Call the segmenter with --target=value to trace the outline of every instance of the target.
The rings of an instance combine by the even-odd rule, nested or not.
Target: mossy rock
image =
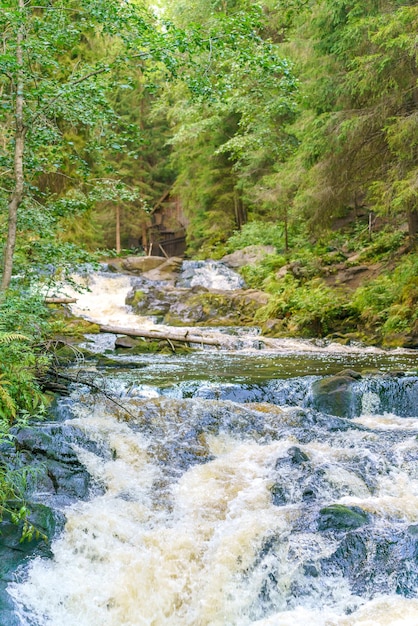
[[[278,319],[270,319],[262,323],[261,327],[262,335],[268,337],[280,337],[288,334],[287,331],[286,320]]]
[[[64,343],[55,350],[54,356],[58,359],[59,364],[63,365],[74,362],[79,361],[82,359],[96,360],[97,354],[86,348],[82,347],[76,345]]]
[[[71,362],[77,359],[77,348],[65,344],[58,347],[55,351],[55,355],[61,364],[62,363],[67,362]]]
[[[348,377],[354,379],[354,380],[358,380],[362,379],[362,374],[354,370],[350,369],[344,369],[336,374],[336,376]]]
[[[100,354],[102,355],[98,355],[97,360],[97,366],[100,367],[125,368],[128,366],[125,362],[118,360],[106,355]],[[132,352],[131,350],[129,354],[133,354],[133,350]]]
[[[350,375],[339,375],[329,377],[316,381],[312,385],[312,390],[313,398],[312,403],[314,408],[322,412],[341,417],[351,417],[353,413],[353,408],[354,396],[352,386],[356,379]]]
[[[177,341],[159,340],[146,339],[139,342],[138,345],[129,352],[131,354],[157,353],[168,354],[176,353],[177,354],[186,354],[194,351],[186,343]]]
[[[404,344],[408,342],[406,335],[401,333],[391,333],[393,334],[388,334],[384,336],[381,343],[383,347],[388,348],[409,347]]]
[[[161,342],[160,340],[150,339],[140,339],[137,343],[137,345],[129,351],[129,355],[138,355],[150,353],[157,353],[161,352],[162,348],[168,344],[165,342]]]
[[[83,339],[85,334],[96,334],[100,333],[100,327],[97,323],[90,322],[81,318],[74,318],[70,319],[66,319],[60,331],[60,335],[64,336],[75,337]]]
[[[178,324],[191,323],[201,326],[207,325],[214,326],[244,325],[253,324],[256,311],[259,307],[259,303],[252,299],[242,294],[238,294],[231,292],[210,292],[205,290],[198,293],[194,293],[184,301],[175,303],[170,308],[170,310],[164,319],[165,323],[174,325]]]
[[[140,339],[124,335],[122,336],[118,336],[115,341],[115,348],[122,352],[129,351],[137,347],[140,342]]]
[[[142,290],[134,290],[127,296],[125,301],[127,305],[134,307],[134,308],[145,300],[146,296],[145,292]]]
[[[361,527],[369,522],[369,517],[368,513],[358,507],[352,507],[335,504],[323,508],[319,511],[318,530],[322,531],[331,530],[335,530],[339,531],[344,530],[352,530]]]

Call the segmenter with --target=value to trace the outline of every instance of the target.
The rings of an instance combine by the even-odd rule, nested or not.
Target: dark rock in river
[[[318,528],[320,531],[331,530],[345,530],[358,528],[368,523],[369,519],[369,515],[358,507],[350,507],[336,504],[322,508],[319,512]]]
[[[126,304],[130,305],[135,313],[142,315],[155,316],[161,316],[166,324],[176,325],[191,324],[204,325],[232,325],[243,324],[252,322],[256,311],[268,302],[268,297],[265,293],[254,290],[211,290],[199,285],[191,287],[174,287],[170,285],[143,280],[126,298]]]
[[[132,337],[124,336],[118,336],[115,341],[115,348],[131,349],[137,347],[140,341],[139,340]]]
[[[309,457],[299,448],[296,446],[292,446],[287,452],[287,453],[291,460],[293,464],[299,465],[306,462],[307,461],[309,461]]]
[[[35,428],[23,428],[16,433],[15,444],[18,453],[17,462],[23,463],[33,470],[30,475],[29,486],[32,490],[40,489],[44,492],[54,495],[60,494],[70,499],[87,499],[91,485],[91,479],[85,468],[78,459],[74,446],[80,446],[97,451],[97,445],[87,441],[84,435],[79,429],[63,424],[45,424]]]
[[[416,561],[418,553],[418,540],[416,536],[412,535],[403,526],[396,528],[387,527],[378,529],[364,528],[350,531],[346,533],[340,542],[337,549],[328,557],[321,560],[321,572],[328,576],[342,576],[348,580],[352,593],[368,598],[372,598],[381,594],[395,594],[407,597],[416,597],[418,585],[418,574],[416,566]]]
[[[13,602],[6,590],[8,584],[15,580],[15,573],[17,569],[34,556],[47,558],[51,557],[51,541],[57,533],[61,531],[65,523],[65,517],[60,511],[54,511],[40,503],[29,503],[30,514],[28,519],[41,534],[35,533],[30,541],[21,541],[23,521],[19,524],[12,523],[8,514],[6,514],[0,524],[0,613],[2,626],[20,626],[22,622],[16,615]]]
[[[351,378],[355,380],[359,380],[363,378],[362,374],[354,370],[350,369],[344,369],[336,374],[336,376],[340,376],[347,377]]]
[[[51,558],[51,540],[64,528],[65,518],[61,508],[77,500],[89,498],[92,486],[92,481],[86,469],[77,457],[76,448],[84,448],[103,456],[111,454],[108,450],[102,450],[95,442],[89,441],[81,430],[65,423],[41,423],[28,428],[23,428],[14,432],[14,446],[1,446],[2,461],[8,470],[24,470],[26,476],[25,505],[29,511],[29,522],[34,526],[35,531],[32,536],[22,541],[23,521],[13,524],[9,513],[4,513],[0,526],[0,613],[2,626],[20,626],[21,622],[15,614],[12,601],[6,590],[8,584],[15,580],[16,570],[34,557]],[[63,404],[64,410],[62,417],[69,417],[69,407],[66,399]],[[17,505],[10,501],[10,509]]]
[[[354,402],[353,385],[356,379],[349,375],[337,375],[315,381],[312,385],[312,404],[315,409],[322,412],[341,417],[353,417]]]
[[[272,497],[272,501],[273,505],[277,506],[281,506],[286,504],[287,502],[286,492],[283,486],[278,483],[275,483],[270,489]]]

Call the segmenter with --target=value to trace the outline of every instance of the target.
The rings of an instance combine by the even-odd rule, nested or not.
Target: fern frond
[[[9,413],[9,417],[13,418],[16,417],[17,411],[16,403],[15,402],[6,389],[5,386],[10,384],[10,382],[6,380],[1,380],[2,376],[0,374],[0,412],[4,414],[4,409]]]
[[[3,332],[1,333],[0,334],[0,344],[5,343],[11,343],[15,341],[25,341],[29,340],[29,337],[20,333],[7,332]]]

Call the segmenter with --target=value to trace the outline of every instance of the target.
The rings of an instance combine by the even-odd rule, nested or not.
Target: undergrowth
[[[10,291],[0,297],[0,521],[7,515],[10,520],[21,527],[21,538],[29,540],[39,533],[29,521],[30,512],[25,502],[25,492],[28,473],[25,468],[16,469],[11,466],[8,450],[13,450],[14,431],[18,428],[29,424],[31,419],[42,419],[46,413],[48,399],[42,391],[38,382],[49,366],[49,357],[42,348],[42,342],[48,330],[48,312],[40,295]]]
[[[283,245],[283,230],[281,226],[268,223],[252,222],[228,239],[224,247],[229,253],[250,245],[275,245],[276,253],[267,255],[262,261],[240,268],[248,287],[263,290],[271,294],[270,302],[258,311],[257,321],[263,324],[274,319],[274,332],[280,334],[296,334],[306,336],[324,336],[335,333],[356,333],[363,338],[367,336],[387,344],[403,340],[398,335],[418,335],[418,253],[405,251],[406,233],[394,226],[386,226],[371,235],[363,223],[354,223],[344,231],[327,231],[314,241],[310,241],[300,233],[293,238],[291,251],[285,251]],[[366,283],[354,291],[327,285],[325,279],[339,268],[349,268],[361,265],[379,264],[381,273],[377,278]]]

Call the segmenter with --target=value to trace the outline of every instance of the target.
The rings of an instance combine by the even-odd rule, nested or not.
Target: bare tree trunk
[[[121,246],[120,225],[120,207],[116,205],[116,252],[118,255],[121,251]]]
[[[145,253],[147,251],[148,245],[147,233],[146,224],[145,222],[142,222],[142,230],[141,241],[142,247]]]
[[[242,227],[246,222],[247,218],[246,211],[241,197],[238,191],[235,188],[234,193],[234,199],[235,221],[237,226],[240,231]]]
[[[284,215],[284,230],[285,248],[285,252],[289,252],[289,230],[288,225],[289,227],[288,220],[288,210],[286,207]]]
[[[3,273],[1,285],[2,290],[8,289],[11,279],[13,267],[13,258],[16,241],[17,223],[18,209],[22,202],[24,193],[24,176],[23,159],[25,143],[25,129],[23,117],[24,103],[23,49],[24,27],[22,22],[17,32],[16,49],[17,75],[16,92],[15,115],[15,141],[14,164],[14,189],[9,202],[8,210],[8,230],[6,244],[4,254]],[[24,0],[19,0],[19,11],[23,19]]]
[[[410,244],[411,248],[415,247],[417,243],[418,233],[418,208],[408,209],[407,220],[408,218],[408,231]]]

